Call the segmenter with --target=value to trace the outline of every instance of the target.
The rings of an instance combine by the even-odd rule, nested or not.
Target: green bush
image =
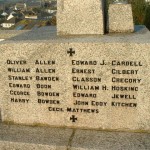
[[[140,24],[141,25],[145,24],[144,23],[146,12],[147,6],[147,2],[146,4],[145,0],[131,0],[130,2],[132,5],[133,14],[134,22],[136,25]]]
[[[149,5],[146,10],[146,13],[144,21],[144,25],[146,25],[146,26],[150,31],[150,5]]]

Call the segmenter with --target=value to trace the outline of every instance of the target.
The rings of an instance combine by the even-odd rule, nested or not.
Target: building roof
[[[25,5],[23,4],[25,3],[16,3],[16,6],[20,6],[20,7]]]
[[[27,7],[41,7],[41,2],[35,2],[29,1],[31,2],[27,2]]]
[[[5,12],[4,12],[0,15],[5,16],[9,15]]]
[[[33,11],[25,11],[22,13],[26,16],[33,16],[38,15]]]
[[[10,23],[15,24],[20,20],[14,17],[8,20],[5,20],[4,24],[5,23]]]

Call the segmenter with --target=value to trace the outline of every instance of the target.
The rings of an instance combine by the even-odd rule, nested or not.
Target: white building
[[[14,17],[12,12],[7,18],[7,20],[9,20],[13,18]]]
[[[18,3],[16,4],[14,9],[17,10],[27,10],[27,6],[26,3]]]
[[[24,13],[25,17],[25,19],[38,19],[38,15],[32,11],[28,11]]]
[[[1,15],[5,17],[9,15],[5,12],[4,11]]]
[[[17,19],[14,17],[10,19],[5,21],[5,22],[0,25],[4,28],[10,28],[16,24],[17,23]]]
[[[145,0],[146,2],[150,3],[150,0]]]
[[[56,12],[57,10],[45,9],[46,12],[51,14]]]

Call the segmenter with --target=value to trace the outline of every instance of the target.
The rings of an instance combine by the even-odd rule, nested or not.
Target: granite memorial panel
[[[72,42],[62,42],[60,39],[60,42],[54,43],[45,43],[41,42],[33,43],[13,43],[1,44],[1,49],[3,53],[1,56],[1,86],[2,118],[3,122],[7,122],[30,125],[48,125],[53,126],[86,128],[105,129],[132,130],[150,130],[150,105],[149,101],[150,93],[150,81],[149,77],[150,71],[150,65],[149,54],[150,44],[123,43],[79,42],[76,43]]]

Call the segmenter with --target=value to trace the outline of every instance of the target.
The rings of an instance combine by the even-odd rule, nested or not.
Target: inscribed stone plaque
[[[60,35],[73,35],[88,34],[86,35],[93,34],[104,34],[104,11],[103,0],[62,0],[58,0],[57,3],[57,34]]]
[[[45,41],[32,41],[2,42],[0,46],[1,52],[0,60],[1,68],[0,76],[1,82],[0,81],[1,88],[0,93],[1,97],[0,106],[2,113],[2,118],[3,122],[10,122],[19,124],[34,125],[47,125],[54,126],[84,128],[126,130],[150,130],[150,56],[150,41],[144,39],[141,34],[139,41],[134,34],[131,38],[127,37],[115,37],[94,38],[60,39]]]

